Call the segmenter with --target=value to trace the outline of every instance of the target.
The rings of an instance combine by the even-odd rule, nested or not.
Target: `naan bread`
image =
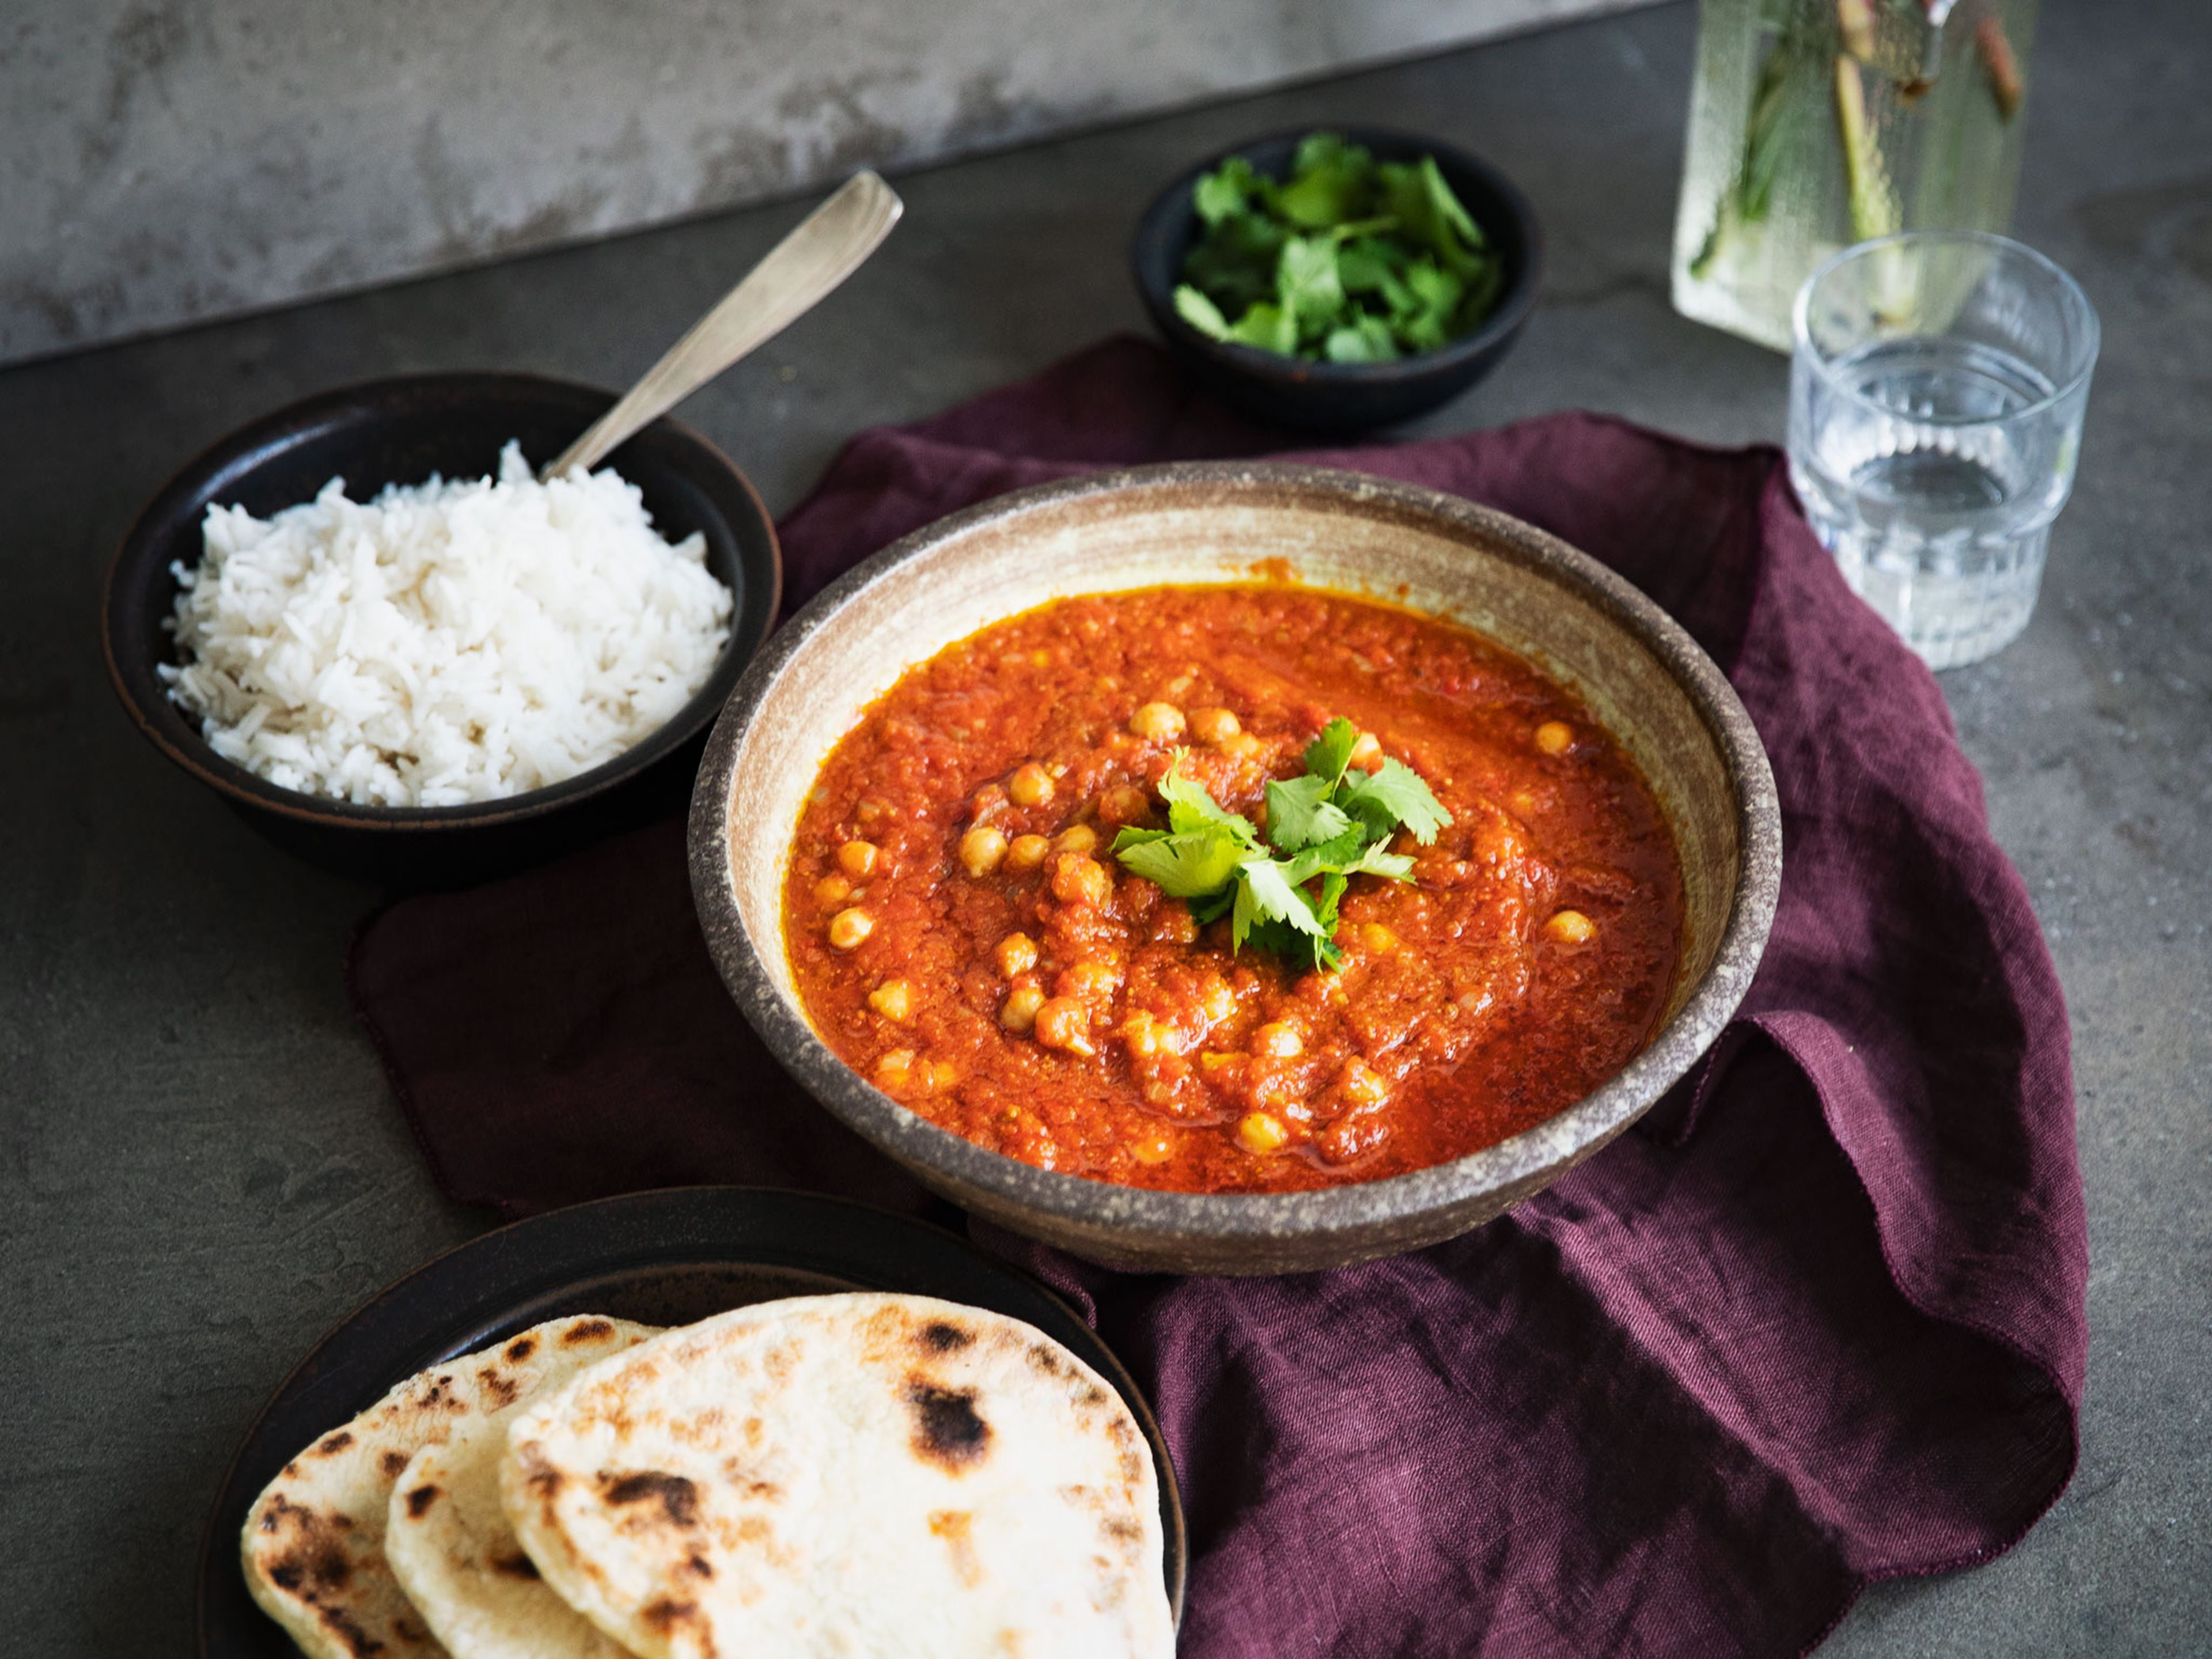
[[[514,1417],[617,1349],[657,1334],[656,1328],[609,1320],[580,1322],[612,1327],[614,1338],[569,1341],[580,1322],[562,1321],[525,1333],[500,1352],[510,1358],[526,1343],[538,1351],[535,1376],[514,1398],[496,1409],[459,1418],[442,1442],[416,1451],[390,1494],[384,1547],[391,1571],[430,1632],[455,1659],[629,1659],[628,1653],[574,1610],[543,1583],[504,1516],[499,1496],[499,1470]]]
[[[1005,1316],[921,1297],[854,1294],[803,1297],[744,1308],[658,1338],[600,1365],[513,1421],[501,1488],[509,1521],[547,1582],[603,1629],[646,1659],[897,1656],[902,1659],[1165,1659],[1173,1653],[1154,1466],[1137,1425],[1111,1386],[1039,1330]]]
[[[440,1659],[446,1652],[399,1589],[383,1553],[387,1510],[398,1479],[420,1449],[441,1442],[470,1415],[496,1411],[534,1389],[554,1356],[590,1364],[633,1344],[649,1330],[601,1318],[578,1317],[539,1326],[496,1347],[459,1358],[410,1377],[358,1417],[320,1439],[287,1465],[251,1507],[240,1541],[244,1572],[252,1595],[312,1659]]]

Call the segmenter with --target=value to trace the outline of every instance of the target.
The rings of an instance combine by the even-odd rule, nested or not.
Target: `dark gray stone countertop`
[[[374,895],[288,861],[135,736],[105,684],[93,631],[99,576],[128,519],[182,461],[237,424],[313,390],[397,371],[496,365],[623,385],[803,210],[788,204],[0,374],[0,1321],[7,1424],[0,1445],[0,1649],[50,1658],[185,1654],[197,1538],[228,1455],[258,1406],[313,1340],[380,1285],[488,1224],[436,1193],[342,994],[340,949]],[[2199,0],[2048,0],[2038,47],[2020,233],[2079,275],[2106,321],[2076,495],[2057,529],[2043,600],[2027,636],[1991,662],[1943,681],[2002,841],[2032,888],[2071,1006],[2093,1267],[2082,1461],[2072,1489],[2015,1551],[1979,1571],[1875,1589],[1826,1644],[1833,1656],[2175,1655],[2212,1650],[2212,666],[2206,528],[2212,509],[2212,33]],[[1123,269],[1127,230],[1150,191],[1190,158],[1245,134],[1304,123],[1370,121],[1432,131],[1492,157],[1523,183],[1549,228],[1550,286],[1521,346],[1493,380],[1427,424],[1453,430],[1583,404],[1723,443],[1781,436],[1784,360],[1675,317],[1664,277],[1695,16],[1679,3],[905,177],[907,221],[853,286],[686,409],[786,509],[855,428],[916,417],[1141,319]]]

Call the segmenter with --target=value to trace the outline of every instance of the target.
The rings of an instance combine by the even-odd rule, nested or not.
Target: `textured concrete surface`
[[[279,402],[320,387],[401,368],[512,364],[615,384],[635,372],[801,210],[788,204],[0,374],[0,560],[11,586],[0,627],[0,1649],[52,1658],[186,1654],[196,1535],[228,1456],[254,1410],[313,1338],[380,1285],[485,1224],[438,1198],[343,1000],[337,952],[372,894],[289,864],[131,734],[100,675],[91,626],[100,570],[130,514],[197,447]],[[1977,1571],[1873,1590],[1822,1650],[1852,1659],[2204,1654],[2212,1641],[2212,623],[2203,599],[2212,485],[2203,449],[2212,412],[2212,48],[2198,0],[2047,3],[2023,191],[2022,230],[2081,276],[2107,328],[2075,501],[2056,530],[2050,582],[2028,635],[1991,664],[1946,678],[1966,747],[1985,775],[1995,827],[2036,894],[2073,1017],[2093,1267],[2082,1466],[2070,1492],[2011,1555]],[[1197,150],[1252,131],[1310,120],[1390,119],[1489,153],[1526,184],[1553,236],[1550,294],[1504,369],[1432,424],[1468,428],[1582,404],[1724,442],[1779,436],[1786,375],[1780,359],[1673,317],[1664,281],[1693,16],[1680,4],[904,178],[907,221],[852,288],[687,410],[787,507],[856,426],[915,416],[1140,319],[1121,270],[1127,228],[1154,182]]]
[[[286,0],[13,0],[0,16],[0,362],[769,198],[827,180],[860,164],[909,166],[1502,32],[1545,19],[1616,9],[1638,0],[653,0],[613,6],[590,0],[380,0],[375,5],[301,6]]]

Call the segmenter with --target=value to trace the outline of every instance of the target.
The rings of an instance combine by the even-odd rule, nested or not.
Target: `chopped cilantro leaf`
[[[1341,779],[1359,738],[1357,728],[1351,720],[1339,717],[1331,720],[1304,752],[1304,758],[1309,775],[1325,779],[1328,788],[1334,790]]]
[[[1271,781],[1266,785],[1268,840],[1279,852],[1286,854],[1337,837],[1352,826],[1348,815],[1328,799],[1334,785],[1328,778],[1310,775],[1285,781]]]
[[[1351,786],[1340,799],[1346,811],[1387,833],[1389,829],[1402,823],[1422,846],[1434,843],[1437,831],[1452,822],[1451,815],[1437,801],[1419,774],[1398,760],[1385,759],[1379,769]]]
[[[1217,828],[1180,834],[1126,830],[1116,837],[1115,855],[1133,872],[1155,882],[1169,895],[1188,899],[1209,894],[1231,879],[1249,850],[1243,842]]]

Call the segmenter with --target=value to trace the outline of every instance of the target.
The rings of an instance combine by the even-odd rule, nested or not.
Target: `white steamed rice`
[[[733,596],[707,568],[702,536],[671,546],[654,532],[638,489],[610,469],[539,483],[513,442],[501,453],[499,478],[388,488],[366,505],[349,501],[336,477],[311,501],[259,520],[240,507],[210,507],[204,524],[204,558],[198,568],[174,568],[181,587],[171,626],[189,661],[160,669],[173,699],[196,716],[216,752],[283,788],[361,803],[435,807],[495,799],[554,784],[613,758],[661,727],[705,682],[727,641]]]

